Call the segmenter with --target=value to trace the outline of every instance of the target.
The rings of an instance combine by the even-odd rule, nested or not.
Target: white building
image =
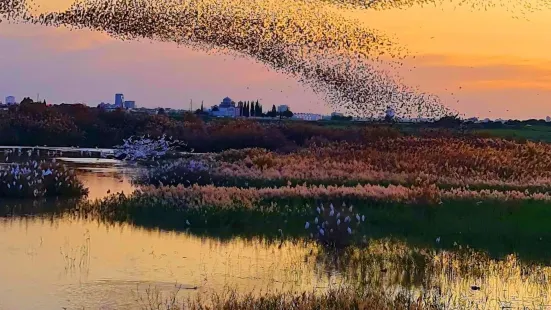
[[[281,113],[289,110],[289,107],[286,105],[279,105],[277,108],[277,112]]]
[[[218,107],[218,111],[213,111],[211,110],[212,115],[218,117],[230,117],[234,118],[240,116],[241,114],[241,109],[238,107],[236,107],[235,103],[231,98],[227,97],[223,99],[223,100]]]
[[[306,113],[294,113],[292,119],[296,119],[310,121],[317,121],[322,120],[324,116],[320,114]]]
[[[7,96],[5,99],[5,104],[8,105],[15,105],[16,103],[16,98],[13,96]]]
[[[388,106],[386,111],[385,112],[385,118],[394,119],[395,115],[395,110],[390,106]]]

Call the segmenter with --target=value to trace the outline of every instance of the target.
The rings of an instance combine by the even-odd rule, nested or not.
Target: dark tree
[[[269,117],[277,117],[277,110],[275,106],[276,105],[273,105],[271,111],[270,111],[265,114]]]
[[[24,99],[19,103],[23,105],[24,104],[31,104],[35,102],[29,97],[24,97]]]
[[[257,108],[258,106],[258,111],[257,115],[260,116],[261,116],[263,115],[263,111],[262,106],[257,99],[256,104]]]
[[[219,111],[218,105],[217,107],[216,105],[212,107],[212,111],[214,112]]]
[[[242,111],[243,111],[242,114],[244,117],[248,117],[249,115],[249,111],[247,102],[245,102],[243,106]]]
[[[204,112],[204,110],[203,101],[201,104],[200,111],[203,112]]]
[[[237,105],[237,106],[239,110],[239,115],[242,116],[243,116],[243,102],[241,101],[239,101]]]
[[[255,116],[259,116],[261,115],[260,112],[260,108],[258,102],[255,102],[254,106]]]
[[[165,115],[166,113],[164,108],[159,108],[157,112],[157,114],[161,115]]]
[[[288,118],[291,118],[293,116],[293,112],[288,109],[281,113],[281,116]]]
[[[255,107],[252,103],[251,101],[250,110],[250,116],[256,116],[255,111]]]

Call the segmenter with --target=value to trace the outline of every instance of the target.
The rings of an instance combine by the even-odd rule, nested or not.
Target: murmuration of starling
[[[372,10],[382,10],[428,4],[433,5],[444,5],[444,0],[211,0],[78,0],[66,11],[32,14],[35,7],[33,1],[17,0],[0,0],[0,20],[77,29],[85,28],[106,33],[120,40],[147,39],[174,43],[207,51],[229,51],[237,56],[251,57],[276,70],[289,74],[325,97],[328,104],[353,116],[372,117],[381,116],[386,106],[393,106],[397,114],[403,117],[437,118],[455,113],[438,97],[407,85],[393,72],[401,65],[408,54],[407,49],[379,31],[365,27],[358,22],[335,13],[328,9],[341,6]],[[468,6],[475,10],[487,10],[497,6],[504,7],[514,13],[524,14],[551,7],[551,0],[530,1],[530,0],[503,1],[447,0],[458,6]]]

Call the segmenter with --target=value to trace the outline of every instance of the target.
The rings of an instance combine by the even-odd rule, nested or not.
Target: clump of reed
[[[186,187],[182,185],[157,187],[153,186],[144,186],[134,192],[134,197],[147,198],[159,203],[175,205],[181,208],[200,208],[204,206],[215,206],[223,208],[237,205],[252,208],[260,202],[274,200],[301,201],[315,199],[329,201],[344,198],[350,201],[356,200],[361,201],[386,202],[427,205],[437,205],[447,201],[539,201],[546,203],[551,202],[551,193],[535,193],[516,191],[482,190],[471,190],[467,188],[440,189],[432,184],[408,187],[399,185],[384,186],[367,184],[350,187],[343,186],[305,185],[289,186],[274,188],[259,188],[219,187],[211,185],[202,186],[196,185]]]
[[[202,185],[213,184],[213,179],[211,173],[212,162],[206,158],[202,159],[182,158],[176,160],[167,162],[145,169],[140,170],[140,173],[133,178],[133,183],[139,185],[170,186],[182,185],[185,186],[190,186],[195,184]]]
[[[87,195],[88,191],[72,170],[54,160],[50,161],[38,161],[33,160],[21,163],[16,163],[0,166],[0,198],[26,198],[57,197],[61,196],[68,197],[73,197]]]
[[[178,291],[171,293],[167,296],[158,290],[151,289],[146,291],[145,295],[140,298],[143,310],[165,309],[176,310],[209,310],[213,309],[236,310],[301,309],[332,309],[336,310],[347,309],[416,310],[426,310],[447,309],[449,300],[431,292],[416,294],[406,290],[395,289],[390,291],[378,288],[363,288],[341,287],[333,288],[323,292],[312,291],[294,292],[274,292],[241,294],[231,289],[227,289],[220,293],[213,293],[206,297],[200,295],[193,298],[182,299],[177,297]]]

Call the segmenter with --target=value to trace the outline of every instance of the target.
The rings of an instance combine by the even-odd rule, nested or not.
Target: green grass
[[[478,204],[474,201],[446,201],[441,205],[417,205],[367,201],[363,201],[350,201],[354,206],[354,211],[366,216],[366,221],[358,226],[350,225],[354,232],[352,236],[345,235],[354,244],[363,244],[364,239],[392,237],[416,246],[434,248],[453,249],[459,245],[468,246],[488,253],[493,257],[502,258],[515,252],[522,259],[537,261],[551,261],[551,254],[548,250],[551,246],[551,226],[548,221],[551,217],[551,205],[534,201],[512,202],[488,201]],[[278,199],[260,202],[255,208],[248,208],[237,205],[220,208],[207,206],[196,209],[189,209],[179,205],[128,196],[114,196],[100,202],[88,203],[80,209],[87,214],[95,216],[109,222],[127,222],[146,228],[156,229],[188,231],[194,234],[227,239],[238,237],[250,238],[259,237],[274,240],[280,237],[280,228],[285,238],[296,239],[308,238],[313,229],[305,230],[305,222],[309,221],[314,228],[313,221],[316,216],[321,220],[315,209],[316,201],[298,199],[288,200]],[[341,201],[334,201],[335,206],[340,206]],[[437,236],[441,238],[440,244],[435,242]]]
[[[497,137],[513,140],[525,140],[542,142],[551,143],[551,126],[533,126],[525,127],[516,126],[509,128],[483,129],[479,130],[475,130],[475,133],[484,134]]]

